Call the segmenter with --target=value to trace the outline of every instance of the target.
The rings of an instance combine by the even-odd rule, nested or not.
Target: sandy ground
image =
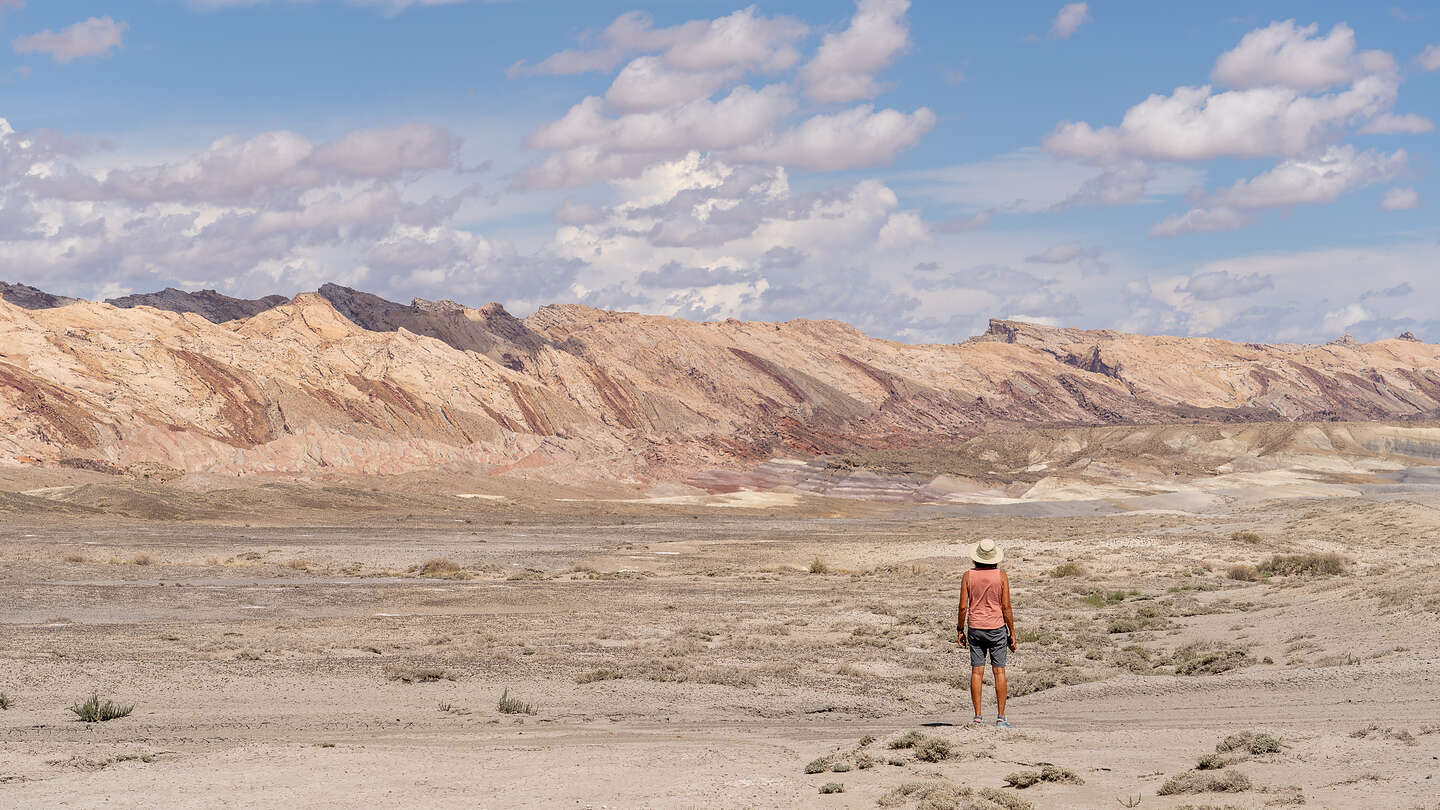
[[[0,528],[0,687],[11,706],[0,713],[0,807],[63,807],[914,808],[1440,807],[1440,564],[1440,479],[1417,470],[1401,483],[1352,487],[1343,498],[1209,498],[1204,511],[1079,502],[987,507],[875,505],[809,498],[580,499],[458,498],[445,514],[408,511],[404,501],[330,507],[321,499],[250,525],[231,519],[156,520],[38,512],[14,505]],[[969,726],[968,671],[951,631],[965,545],[987,535],[1006,544],[1022,643],[1010,666],[1012,730]],[[1230,567],[1262,564],[1276,555],[1336,553],[1348,560],[1342,571],[1234,579]],[[1195,771],[1197,758],[1242,732],[1268,732],[1283,743],[1277,752],[1230,751],[1221,770]],[[135,707],[127,718],[83,724],[67,707],[93,693]],[[1167,779],[1226,776],[1245,790],[1160,795]],[[948,755],[929,762],[889,744],[911,730],[949,742]],[[1005,777],[1051,763],[1081,779],[1010,788]],[[500,713],[505,690],[535,713]]]

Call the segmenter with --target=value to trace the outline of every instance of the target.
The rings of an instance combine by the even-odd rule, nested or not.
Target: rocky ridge
[[[995,321],[984,336],[952,345],[908,345],[873,339],[837,321],[701,322],[567,305],[549,306],[522,320],[495,303],[474,310],[448,301],[401,304],[329,283],[315,293],[252,300],[174,290],[107,303],[64,300],[39,308],[0,302],[0,464],[57,464],[64,459],[89,459],[122,468],[142,463],[213,473],[394,473],[445,466],[573,480],[683,478],[704,468],[748,469],[767,459],[958,443],[980,434],[1034,426],[1426,419],[1440,417],[1440,348],[1410,339],[1320,346],[1245,344],[1209,339],[1140,336]]]

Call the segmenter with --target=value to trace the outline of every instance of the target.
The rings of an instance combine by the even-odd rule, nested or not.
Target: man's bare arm
[[[957,643],[962,647],[967,646],[965,627],[968,603],[968,572],[962,576],[962,585],[957,614]]]
[[[1001,607],[1003,616],[1008,632],[1010,641],[1009,646],[1010,650],[1015,650],[1017,643],[1011,601],[1010,586],[1008,574],[1001,571],[1003,586]]]

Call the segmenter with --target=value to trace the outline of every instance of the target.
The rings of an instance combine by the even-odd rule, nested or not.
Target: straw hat
[[[971,547],[970,554],[973,561],[985,564],[998,564],[1004,559],[1004,550],[992,539],[987,539],[982,540]]]

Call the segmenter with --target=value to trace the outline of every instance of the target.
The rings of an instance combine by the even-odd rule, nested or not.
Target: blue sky
[[[1440,10],[1352,3],[953,3],[880,0],[775,3],[421,0],[45,0],[1,0],[0,277],[91,298],[176,286],[248,295],[301,292],[331,279],[399,299],[498,300],[522,315],[545,303],[574,302],[697,318],[841,318],[875,335],[913,342],[963,340],[995,316],[1086,327],[1274,341],[1386,338],[1407,330],[1440,341],[1440,319],[1426,303],[1440,295],[1436,120],[1440,120]]]

